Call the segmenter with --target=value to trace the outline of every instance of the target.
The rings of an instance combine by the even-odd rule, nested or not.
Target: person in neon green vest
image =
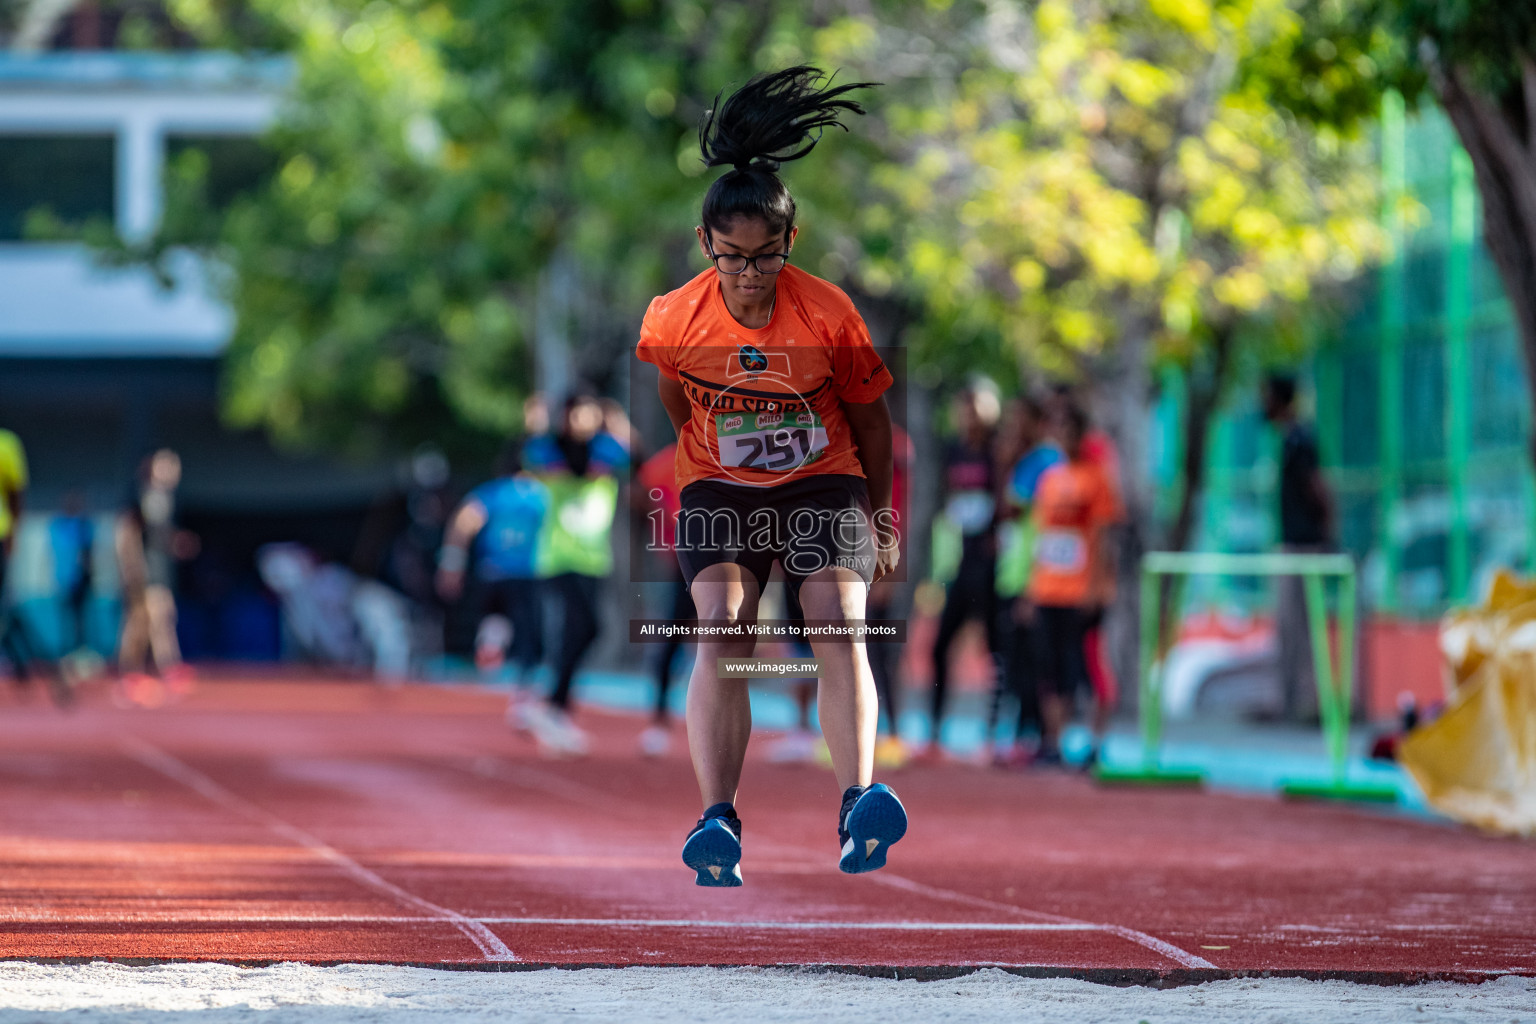
[[[1023,594],[1032,568],[1035,533],[1030,514],[1039,480],[1045,471],[1064,459],[1049,437],[1041,403],[1027,394],[1011,400],[1005,414],[1000,443],[1002,463],[997,568],[995,578],[1001,640],[1001,670],[992,694],[986,733],[988,743],[993,743],[1003,694],[1013,693],[1019,706],[1011,745],[993,751],[992,763],[1005,767],[1018,767],[1028,763],[1033,755],[1022,743],[1026,731],[1039,728],[1039,704],[1034,667],[1030,606]]]
[[[589,740],[569,716],[575,672],[599,634],[597,604],[600,581],[611,573],[613,565],[611,534],[618,503],[619,477],[629,466],[628,428],[621,411],[605,409],[593,394],[579,391],[568,397],[555,430],[528,438],[523,454],[524,468],[547,486],[550,502],[536,560],[536,571],[560,606],[561,635],[555,666],[555,683],[546,704],[528,707],[525,722],[548,753],[579,755],[587,752]]]

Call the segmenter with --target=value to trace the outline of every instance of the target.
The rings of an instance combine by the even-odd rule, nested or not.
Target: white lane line
[[[1215,964],[1162,939],[1124,926],[1086,922],[1073,918],[1033,911],[1002,902],[920,883],[892,873],[883,871],[869,874],[870,881],[913,893],[967,905],[1009,912],[1063,925],[1084,925],[1089,929],[1113,934],[1159,954],[1185,967],[1216,969]]]
[[[588,927],[810,931],[907,931],[930,932],[1015,932],[1038,931],[1104,931],[1100,926],[1088,924],[1049,924],[1033,922],[917,922],[747,921],[632,919],[505,917],[479,918],[486,923]]]
[[[871,882],[934,899],[991,910],[998,910],[1048,923],[1082,925],[1087,923],[1072,918],[1031,910],[1007,903],[943,888],[931,886],[885,870],[871,873],[866,876]]]
[[[622,801],[601,790],[547,771],[525,765],[512,765],[491,756],[478,756],[466,767],[461,764],[452,764],[454,768],[468,771],[483,778],[510,783],[523,788],[536,790],[568,800],[584,802],[612,813],[630,811],[634,809],[632,804]]]
[[[1215,964],[1166,941],[1146,933],[1123,926],[1111,925],[1103,925],[1103,930],[1119,936],[1160,954],[1186,967],[1193,968],[1216,968]]]
[[[125,751],[140,763],[184,785],[224,808],[258,823],[325,860],[358,883],[426,913],[437,921],[451,924],[472,941],[488,961],[514,961],[518,959],[505,943],[481,922],[417,896],[388,881],[316,837],[292,825],[225,788],[207,776],[140,738],[128,735],[122,742]]]
[[[1184,967],[1217,969],[1212,962],[1152,935],[1124,926],[1095,923],[1041,912],[948,889],[923,884],[886,871],[880,871],[864,876],[877,883],[940,900],[1001,911],[1049,923],[1077,926],[1084,930],[1099,931],[1115,935],[1158,954]],[[538,771],[539,779],[521,778],[498,758],[482,755],[470,770],[474,773],[549,792],[559,789],[562,796],[610,810],[613,799],[602,791],[548,772]],[[775,844],[768,848],[774,852],[810,852],[798,847],[780,847]]]
[[[482,917],[473,919],[482,924],[685,930],[969,932],[1011,932],[1104,931],[1105,927],[1089,924],[1064,924],[1029,922],[949,922],[893,921],[876,922],[647,919],[624,918]],[[307,924],[418,924],[443,923],[441,916],[337,915],[132,912],[114,915],[12,914],[0,915],[0,924],[37,923],[97,924],[102,925],[143,923],[250,924],[284,923]]]

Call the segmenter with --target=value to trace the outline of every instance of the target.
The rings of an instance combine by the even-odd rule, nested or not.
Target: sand
[[[990,969],[949,981],[900,981],[803,970],[675,968],[487,973],[360,965],[316,967],[294,963],[252,970],[217,964],[172,964],[137,968],[112,964],[60,965],[0,962],[0,1024],[55,1021],[297,1024],[422,1024],[453,1021],[539,1022],[576,1021],[672,1024],[813,1021],[823,1024],[984,1021],[1149,1024],[1188,1022],[1412,1024],[1416,1022],[1536,1022],[1536,978],[1505,977],[1475,986],[1444,983],[1391,987],[1286,979],[1222,981],[1168,990],[1111,987],[1070,980],[1027,979]]]

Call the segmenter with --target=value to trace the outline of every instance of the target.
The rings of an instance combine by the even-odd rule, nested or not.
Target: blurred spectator
[[[1000,436],[1001,494],[998,567],[996,579],[1002,668],[990,707],[986,735],[989,742],[993,741],[1004,694],[1013,694],[1018,706],[1011,744],[994,752],[992,761],[1000,766],[1022,766],[1034,756],[1023,744],[1026,733],[1040,731],[1039,697],[1033,636],[1033,613],[1025,592],[1034,558],[1035,533],[1031,517],[1039,482],[1045,471],[1062,461],[1061,452],[1050,439],[1042,405],[1027,395],[1010,401]]]
[[[498,673],[509,653],[518,675],[512,704],[517,704],[522,688],[543,656],[542,590],[538,578],[541,535],[546,528],[550,504],[549,488],[523,469],[520,437],[507,444],[499,458],[496,478],[474,489],[452,515],[438,561],[436,589],[445,602],[465,601],[476,630],[475,661],[480,672],[488,678]]]
[[[398,486],[374,502],[362,526],[349,562],[352,571],[358,576],[372,578],[400,592],[427,609],[439,607],[435,583],[437,553],[442,542],[453,498],[449,492],[450,466],[445,456],[436,447],[425,445],[417,449],[402,467]]]
[[[525,399],[523,405],[523,431],[526,437],[542,436],[550,431],[550,413],[547,399],[543,394],[535,392]]]
[[[593,395],[577,392],[567,398],[555,432],[531,437],[524,448],[524,466],[548,487],[551,500],[550,518],[540,565],[561,610],[561,641],[555,667],[555,681],[547,706],[529,705],[523,719],[547,753],[581,755],[589,749],[587,737],[569,717],[575,671],[598,635],[597,603],[600,581],[612,572],[612,527],[617,507],[620,475],[629,467],[629,449],[608,429],[611,425],[629,437],[628,421],[605,410]]]
[[[182,471],[180,457],[171,449],[160,449],[142,463],[138,488],[117,522],[116,543],[125,612],[117,659],[123,696],[132,703],[151,706],[162,702],[166,694],[179,695],[190,689],[193,676],[182,662],[176,631],[176,608],[173,593],[176,561],[196,554],[197,539],[176,526],[176,494]],[[147,673],[150,655],[164,687]]]
[[[1325,552],[1332,548],[1334,524],[1333,496],[1323,475],[1317,442],[1311,429],[1297,420],[1295,379],[1274,374],[1265,381],[1262,396],[1263,415],[1281,436],[1279,487],[1280,539],[1282,552],[1300,554]],[[1276,629],[1283,716],[1290,722],[1315,721],[1319,713],[1303,581],[1299,576],[1280,576],[1277,585]]]
[[[883,717],[884,736],[877,741],[874,754],[877,767],[898,768],[907,761],[909,753],[899,734],[900,700],[901,689],[900,666],[903,644],[874,641],[867,644],[869,660]],[[901,427],[892,424],[893,475],[891,507],[901,519],[895,524],[899,556],[898,567],[908,566],[909,500],[910,472],[915,453],[911,438]],[[909,582],[885,578],[872,583],[866,606],[866,619],[873,620],[898,618],[910,606],[911,586]]]
[[[264,544],[256,554],[261,579],[282,601],[287,639],[300,655],[317,664],[369,669],[380,680],[391,684],[407,677],[419,653],[414,644],[420,633],[412,617],[420,607],[384,584],[359,576],[337,563],[323,563],[303,545],[288,543]]]
[[[95,535],[94,523],[86,513],[83,496],[76,490],[65,496],[60,514],[49,520],[49,531],[56,585],[62,601],[63,621],[61,625],[61,654],[89,646],[88,602],[92,584],[92,557]]]
[[[16,534],[24,504],[24,496],[29,483],[29,472],[24,448],[19,438],[9,430],[0,429],[0,649],[10,663],[18,683],[30,680],[31,664],[37,653],[37,647],[20,614],[9,606],[5,585],[8,564],[14,549]]]
[[[696,619],[696,611],[675,553],[676,518],[680,510],[680,494],[676,481],[675,457],[677,446],[673,441],[648,458],[637,471],[635,506],[642,517],[645,543],[652,553],[663,561],[670,578],[667,584],[668,617],[674,624]],[[662,756],[670,750],[672,724],[668,701],[674,663],[686,644],[682,637],[672,636],[657,647],[655,667],[655,700],[651,724],[642,734],[639,741],[641,754],[652,757]]]
[[[830,755],[823,740],[817,734],[811,722],[811,710],[818,694],[818,680],[813,677],[795,679],[783,678],[780,683],[788,687],[796,708],[795,724],[785,734],[767,747],[765,755],[770,762],[786,764],[797,763],[808,764],[823,760],[830,764]],[[783,616],[785,621],[801,630],[805,629],[805,619],[797,588],[784,584],[782,588]],[[805,659],[814,657],[813,647],[803,636],[788,641],[787,646],[792,657]]]
[[[435,558],[442,543],[452,502],[447,490],[451,467],[442,452],[433,447],[427,446],[417,450],[410,462],[410,474],[406,494],[407,519],[404,528],[396,537],[390,552],[390,577],[399,590],[412,600],[428,606],[436,604]]]
[[[1047,764],[1060,763],[1060,737],[1078,690],[1090,685],[1086,661],[1085,636],[1112,596],[1114,583],[1112,539],[1108,528],[1121,520],[1120,500],[1103,463],[1089,457],[1083,445],[1090,425],[1082,407],[1069,403],[1057,415],[1052,425],[1066,460],[1048,468],[1040,478],[1034,501],[1035,552],[1028,592],[1036,627],[1035,637],[1043,735],[1037,761]],[[1094,743],[1087,760],[1090,765],[1096,761],[1114,694],[1095,690]]]
[[[926,756],[937,756],[949,681],[949,655],[955,637],[968,621],[980,621],[984,627],[988,652],[995,658],[998,648],[994,580],[996,568],[996,428],[1000,414],[999,398],[989,382],[978,382],[961,391],[954,399],[953,409],[958,436],[946,446],[941,484],[943,514],[961,533],[960,563],[954,579],[947,586],[932,653],[933,688],[931,710],[931,732]]]
[[[1103,695],[1111,708],[1118,700],[1118,682],[1106,653],[1103,632],[1103,609],[1091,617],[1084,636],[1084,656],[1088,677],[1094,693]],[[1082,451],[1085,458],[1102,466],[1109,484],[1114,490],[1119,504],[1121,475],[1118,451],[1110,435],[1090,422],[1082,443]],[[1051,390],[1051,403],[1047,411],[1048,420],[1059,421],[1078,400],[1069,384],[1057,382]]]

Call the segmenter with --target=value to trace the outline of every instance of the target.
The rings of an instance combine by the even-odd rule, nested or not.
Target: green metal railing
[[[1161,637],[1160,577],[1203,575],[1242,576],[1300,576],[1303,585],[1319,700],[1320,718],[1332,771],[1327,780],[1296,780],[1282,784],[1285,794],[1393,802],[1398,796],[1396,787],[1351,782],[1348,776],[1350,719],[1354,690],[1356,575],[1353,559],[1349,555],[1284,553],[1254,554],[1152,552],[1143,557],[1141,579],[1140,723],[1144,756],[1136,766],[1100,765],[1095,773],[1098,780],[1111,783],[1162,784],[1199,784],[1204,775],[1197,770],[1166,765],[1162,761],[1163,700],[1162,677],[1167,653]],[[1338,580],[1338,651],[1336,656],[1328,625],[1326,579]],[[1173,600],[1175,621],[1179,604],[1176,585]]]

